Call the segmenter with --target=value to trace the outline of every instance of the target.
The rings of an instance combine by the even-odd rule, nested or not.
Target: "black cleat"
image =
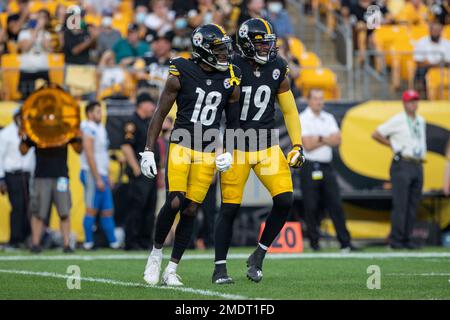
[[[33,245],[30,250],[30,252],[34,254],[38,254],[42,252],[42,247],[38,245]]]
[[[74,249],[69,246],[67,246],[63,248],[63,253],[70,254],[74,253],[75,251]]]
[[[262,268],[263,260],[265,255],[265,251],[264,250],[262,254],[258,249],[252,254],[251,254],[247,261],[247,265],[248,269],[247,274],[247,278],[257,283],[261,281],[263,277]]]
[[[212,279],[212,283],[215,284],[221,284],[219,285],[226,284],[234,284],[234,282],[232,278],[228,276],[227,272],[226,265],[216,265],[216,266],[213,273]]]

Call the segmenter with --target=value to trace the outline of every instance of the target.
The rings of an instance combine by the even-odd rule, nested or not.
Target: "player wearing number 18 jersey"
[[[176,286],[183,285],[176,273],[176,267],[189,243],[192,234],[195,217],[198,207],[202,203],[211,184],[216,170],[225,171],[230,167],[232,159],[231,153],[225,153],[216,157],[214,148],[207,150],[212,141],[203,141],[204,131],[210,129],[218,131],[223,109],[227,117],[227,125],[231,128],[239,127],[239,94],[240,70],[230,63],[231,57],[231,40],[220,25],[209,24],[198,27],[192,34],[193,58],[188,60],[181,58],[173,59],[169,68],[169,75],[155,114],[149,127],[146,148],[142,154],[141,167],[143,174],[152,179],[156,174],[156,166],[153,154],[153,149],[165,118],[175,101],[178,108],[174,128],[172,132],[167,162],[166,178],[167,198],[157,218],[154,243],[154,247],[148,259],[144,274],[144,280],[153,286],[159,282],[162,258],[162,246],[178,212],[182,213],[175,234],[175,239],[171,259],[163,274],[162,280],[164,284]]]
[[[226,258],[232,235],[232,226],[239,209],[246,181],[247,181],[251,168],[273,197],[273,208],[266,221],[266,225],[257,248],[247,261],[247,277],[258,283],[262,278],[262,264],[266,251],[283,227],[292,204],[292,194],[293,190],[290,167],[300,167],[304,161],[301,140],[301,129],[298,111],[290,86],[288,75],[289,69],[285,61],[277,56],[276,37],[271,26],[265,19],[248,19],[240,26],[237,37],[241,54],[234,57],[233,61],[242,71],[240,106],[240,126],[245,132],[244,139],[239,139],[232,166],[227,172],[221,173],[222,204],[215,231],[215,268],[212,279],[214,284],[233,283],[226,270]],[[272,131],[275,127],[275,100],[278,100],[293,147],[286,159],[277,142],[272,140],[273,136]],[[246,137],[251,138],[247,143]],[[238,143],[246,140],[242,145]]]

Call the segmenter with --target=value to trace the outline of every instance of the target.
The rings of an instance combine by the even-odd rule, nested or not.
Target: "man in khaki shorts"
[[[39,148],[32,140],[27,137],[23,137],[20,146],[20,150],[22,154],[26,154],[31,147],[35,147],[36,163],[34,178],[31,184],[30,197],[30,204],[29,208],[31,216],[32,242],[31,253],[40,253],[42,250],[40,245],[44,223],[48,216],[53,202],[55,204],[60,220],[61,231],[63,236],[64,246],[64,253],[70,253],[74,250],[69,246],[71,198],[69,186],[69,179],[67,162],[68,152],[68,145],[71,144],[75,152],[81,153],[82,149],[81,138],[74,138],[67,144],[61,147],[47,148]]]

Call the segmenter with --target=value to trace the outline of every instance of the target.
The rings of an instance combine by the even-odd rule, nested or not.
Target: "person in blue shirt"
[[[288,13],[284,7],[284,2],[280,0],[268,0],[267,3],[267,8],[269,15],[269,19],[273,26],[278,37],[280,38],[294,35],[293,25],[292,24]]]

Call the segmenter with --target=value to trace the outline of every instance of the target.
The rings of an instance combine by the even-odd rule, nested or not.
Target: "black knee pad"
[[[197,214],[200,204],[193,201],[187,198],[186,198],[183,205],[183,209],[181,213],[184,215],[192,217],[195,217]]]
[[[185,201],[185,197],[184,193],[176,191],[177,192],[169,192],[166,200],[166,204],[173,210],[179,211],[182,208]]]
[[[289,212],[289,211],[293,204],[293,193],[291,192],[286,192],[273,197],[273,205],[275,210],[277,211],[286,212],[286,216]]]
[[[237,216],[240,206],[240,204],[235,204],[223,203],[220,210],[220,217],[222,217],[226,219],[230,219],[235,220],[233,219]]]

